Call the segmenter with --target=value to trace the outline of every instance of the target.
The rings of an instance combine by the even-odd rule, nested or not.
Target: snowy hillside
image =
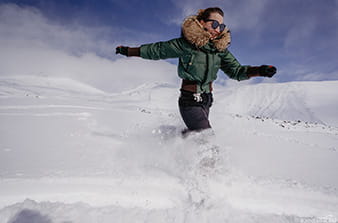
[[[286,120],[299,120],[330,125],[338,126],[338,121],[337,114],[338,108],[337,87],[338,81],[325,81],[321,82],[297,82],[273,84],[265,84],[246,86],[233,89],[233,87],[222,92],[219,97],[226,106],[228,112],[235,113],[242,113],[257,116],[261,116]]]
[[[216,86],[210,120],[216,134],[212,135],[208,131],[182,139],[179,133],[185,127],[178,113],[177,100],[179,93],[177,85],[163,83],[144,84],[132,90],[111,94],[73,80],[34,76],[0,77],[0,223],[15,222],[101,222],[192,222],[272,222],[333,223],[338,222],[338,117],[335,113],[338,109],[338,81],[326,82],[298,82],[278,84],[263,84],[235,87]]]

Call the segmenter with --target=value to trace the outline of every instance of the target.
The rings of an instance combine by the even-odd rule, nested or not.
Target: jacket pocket
[[[217,69],[219,69],[221,66],[221,58],[219,56],[215,56],[214,60],[214,64]]]
[[[194,55],[192,54],[187,54],[189,55],[185,55],[181,57],[180,58],[181,62],[183,66],[186,71],[189,71],[190,67],[193,65],[193,61]]]

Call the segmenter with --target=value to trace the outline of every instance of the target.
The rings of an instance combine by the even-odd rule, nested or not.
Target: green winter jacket
[[[210,36],[208,32],[204,30],[200,23],[198,21],[194,15],[185,20],[182,26],[182,37],[174,39],[168,41],[142,45],[140,49],[140,55],[142,58],[155,60],[171,58],[179,58],[178,73],[179,77],[186,80],[195,81],[199,84],[197,89],[198,93],[204,92],[208,93],[211,91],[209,83],[216,79],[219,68],[231,78],[239,81],[249,79],[247,73],[246,75],[248,66],[242,66],[230,52],[227,48],[230,43],[230,33],[226,28],[218,39],[210,40]]]

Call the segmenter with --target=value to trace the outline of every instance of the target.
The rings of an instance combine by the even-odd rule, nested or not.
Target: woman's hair
[[[212,8],[202,9],[201,9],[198,11],[197,20],[200,21],[209,19],[211,13],[215,13],[215,12],[220,14],[223,18],[224,16],[224,12],[218,7],[210,7]]]

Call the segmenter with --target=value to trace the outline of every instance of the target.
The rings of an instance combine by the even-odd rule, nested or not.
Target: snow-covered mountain
[[[184,126],[177,110],[178,87],[168,83],[149,83],[121,93],[110,94],[70,79],[31,76],[19,77],[0,77],[0,223],[17,222],[201,222],[338,222],[338,118],[335,114],[338,109],[338,81],[324,82],[300,82],[229,87],[216,86],[210,118],[215,134],[207,131],[184,139],[179,135]]]

